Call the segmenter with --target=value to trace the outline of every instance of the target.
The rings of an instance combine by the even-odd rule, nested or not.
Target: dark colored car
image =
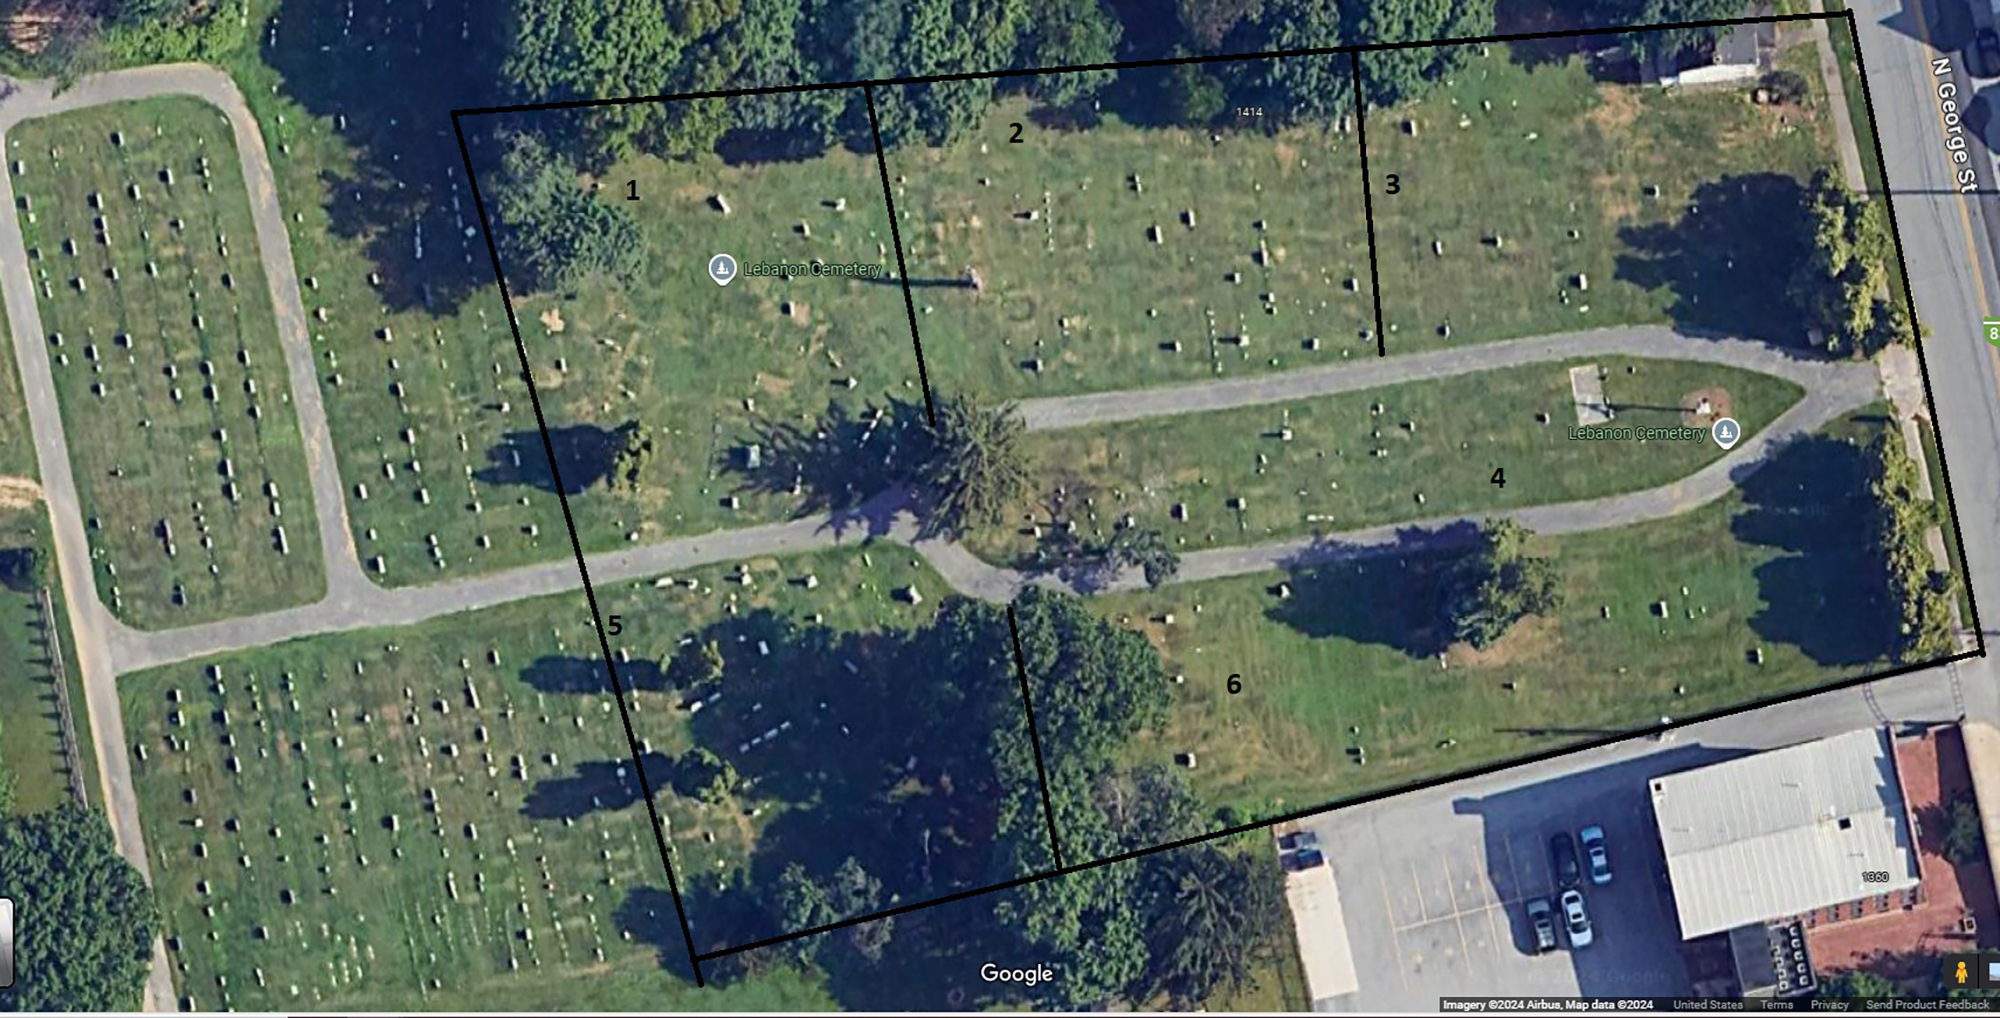
[[[1526,907],[1526,914],[1530,924],[1534,953],[1542,954],[1556,949],[1558,945],[1553,904],[1545,896],[1528,900]]]
[[[1576,843],[1570,834],[1565,831],[1552,836],[1550,841],[1551,864],[1559,888],[1575,888],[1581,883],[1581,872]]]
[[[1977,77],[1991,77],[2000,76],[2000,35],[1991,27],[1979,29],[1975,35],[1974,52],[1968,58],[1971,72]]]

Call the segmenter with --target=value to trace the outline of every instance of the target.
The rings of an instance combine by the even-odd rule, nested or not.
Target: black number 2
[[[636,191],[636,180],[628,180],[628,193],[625,200],[635,201],[639,199]]]
[[[1506,484],[1506,480],[1504,474],[1504,466],[1494,470],[1489,482],[1498,487],[1504,488]]]
[[[1014,122],[1009,125],[1013,128],[1013,133],[1009,140],[1010,143],[1025,143],[1022,136],[1023,126],[1020,122]]]

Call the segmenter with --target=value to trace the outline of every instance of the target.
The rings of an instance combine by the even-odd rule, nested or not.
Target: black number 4
[[[1025,143],[1022,136],[1023,126],[1020,122],[1013,122],[1009,125],[1013,128],[1013,133],[1009,140],[1010,143]]]
[[[622,634],[622,619],[621,615],[615,614],[607,616],[606,623],[607,634],[615,636]]]
[[[1498,487],[1504,488],[1507,483],[1504,474],[1504,467],[1495,469],[1490,479],[1490,483]]]

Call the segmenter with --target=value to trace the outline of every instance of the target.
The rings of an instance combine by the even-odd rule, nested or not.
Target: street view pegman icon
[[[708,266],[710,276],[718,285],[726,287],[736,277],[738,270],[737,262],[731,255],[724,253],[713,255]]]
[[[1718,446],[1725,451],[1733,447],[1741,437],[1741,427],[1733,418],[1723,417],[1714,421],[1711,427],[1711,435]]]

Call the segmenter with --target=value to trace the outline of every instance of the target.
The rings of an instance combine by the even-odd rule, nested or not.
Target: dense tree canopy
[[[1896,657],[1901,662],[1931,662],[1951,653],[1953,642],[1950,613],[1955,577],[1935,570],[1924,537],[1938,519],[1937,503],[1920,498],[1918,468],[1908,453],[1899,431],[1886,428],[1870,447],[1871,491],[1877,503],[1876,516],[1870,527],[1870,538],[1885,565],[1887,588],[1884,594],[1900,613],[1899,631],[1895,639]]]
[[[66,804],[54,810],[23,818],[0,818],[0,885],[24,915],[50,918],[35,925],[35,933],[17,941],[16,986],[0,994],[0,1010],[51,1011],[127,1011],[139,1009],[158,918],[151,892],[137,872],[118,854],[104,820],[80,807]]]
[[[1804,223],[1809,254],[1795,267],[1788,294],[1807,326],[1824,334],[1829,349],[1855,356],[1871,356],[1889,344],[1914,341],[1907,317],[1887,297],[1888,266],[1892,248],[1884,202],[1863,200],[1823,171],[1816,175],[1805,196]]]

